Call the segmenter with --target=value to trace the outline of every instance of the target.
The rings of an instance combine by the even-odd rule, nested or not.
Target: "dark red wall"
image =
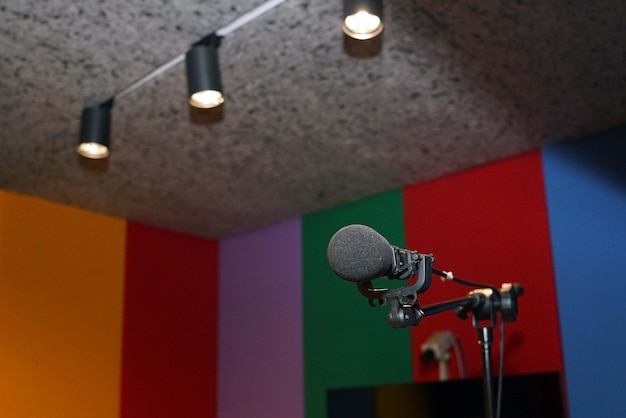
[[[129,222],[127,232],[127,251],[123,335],[121,402],[121,417],[145,418],[164,417],[207,418],[216,417],[217,320],[218,243]]]
[[[524,285],[525,293],[519,300],[519,319],[506,325],[505,374],[547,371],[563,371],[563,365],[546,208],[543,177],[540,152],[534,152],[524,155],[427,183],[404,188],[404,203],[407,247],[423,253],[433,253],[436,259],[435,267],[441,270],[451,271],[458,277],[499,287],[502,283],[518,282]],[[419,381],[438,380],[437,364],[423,365],[418,361],[421,345],[435,330],[451,330],[458,336],[464,349],[469,376],[477,377],[482,375],[482,359],[476,332],[470,320],[462,321],[451,312],[425,317],[420,325],[412,330],[414,380]],[[431,288],[419,297],[421,306],[465,296],[470,289],[454,283],[434,279]],[[450,368],[451,377],[457,377],[456,361],[452,361]],[[494,365],[500,350],[494,345]],[[499,332],[495,332],[495,341],[499,340]]]

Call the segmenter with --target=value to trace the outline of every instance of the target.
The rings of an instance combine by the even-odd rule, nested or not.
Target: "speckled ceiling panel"
[[[260,5],[263,1],[140,0],[103,2],[13,0],[0,6],[0,187],[157,226],[211,238],[220,238],[521,153],[544,145],[617,126],[626,122],[626,4],[621,1],[460,1],[385,1],[385,31],[379,39],[365,43],[346,40],[340,30],[341,0],[287,1],[224,38],[219,53],[227,103],[217,111],[194,111],[187,106],[184,63],[114,103],[111,157],[105,162],[89,162],[77,157],[75,150],[81,108],[113,96],[155,68],[187,50],[190,44]]]

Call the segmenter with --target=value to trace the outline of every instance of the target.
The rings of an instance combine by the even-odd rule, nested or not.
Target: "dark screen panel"
[[[481,418],[485,416],[483,400],[483,379],[465,379],[442,382],[427,382],[332,390],[328,391],[328,402],[329,418],[452,418]],[[524,375],[506,376],[503,385],[502,408],[501,418],[554,418],[565,417],[560,374],[556,372]]]
[[[377,404],[376,387],[341,390],[332,390],[328,391],[327,399],[328,413],[328,418],[377,418]]]

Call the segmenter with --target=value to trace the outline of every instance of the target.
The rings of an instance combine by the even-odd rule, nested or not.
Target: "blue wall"
[[[550,229],[560,317],[567,390],[571,418],[594,417],[626,417],[626,403],[624,399],[624,380],[626,376],[626,314],[624,310],[626,293],[626,129],[622,128],[605,134],[545,148],[543,152],[544,170]]]

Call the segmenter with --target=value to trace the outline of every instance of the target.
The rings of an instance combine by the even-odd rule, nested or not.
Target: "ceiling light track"
[[[81,156],[92,159],[100,159],[108,157],[110,153],[109,146],[111,112],[114,102],[124,97],[165,73],[185,60],[187,67],[188,85],[190,96],[189,102],[193,107],[208,108],[218,106],[224,101],[221,85],[221,79],[217,57],[217,51],[221,38],[229,34],[278,6],[287,0],[271,0],[243,15],[228,25],[204,37],[193,45],[190,50],[173,58],[99,105],[84,108],[82,112],[78,152]],[[197,92],[201,92],[200,96],[196,97]]]

